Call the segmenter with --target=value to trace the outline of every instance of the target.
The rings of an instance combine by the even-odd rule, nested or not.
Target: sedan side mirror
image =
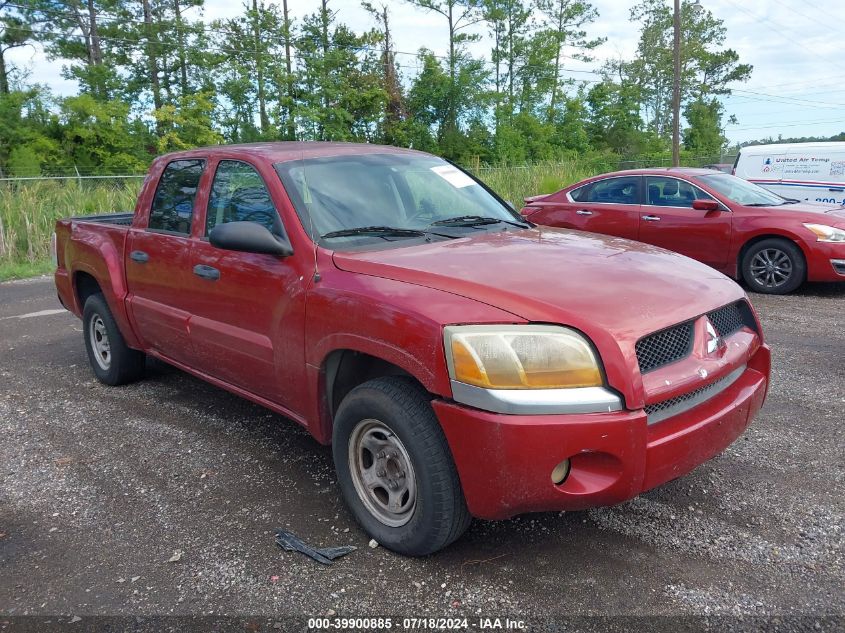
[[[286,236],[273,235],[264,225],[251,221],[235,221],[216,225],[209,234],[209,241],[213,247],[228,250],[273,255],[284,257],[294,254],[292,247]]]
[[[692,202],[692,208],[698,210],[711,212],[720,210],[720,205],[716,200],[708,199],[697,199]]]

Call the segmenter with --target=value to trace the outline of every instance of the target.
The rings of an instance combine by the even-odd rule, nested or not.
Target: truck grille
[[[745,325],[756,332],[756,324],[749,307],[745,301],[739,301],[714,311],[707,313],[708,317],[720,336],[725,337],[739,330]]]
[[[682,413],[715,396],[726,389],[738,379],[747,367],[743,365],[724,377],[712,383],[672,398],[648,405],[644,407],[647,417],[648,424],[652,424]]]
[[[641,373],[646,373],[686,357],[691,353],[694,339],[694,319],[644,337],[636,343],[635,349]],[[744,301],[739,301],[707,313],[707,316],[720,336],[725,337],[739,330],[744,326],[756,331],[756,323],[749,305]]]
[[[681,359],[690,354],[693,342],[693,320],[663,330],[645,337],[636,343],[635,349],[641,373],[645,373]]]

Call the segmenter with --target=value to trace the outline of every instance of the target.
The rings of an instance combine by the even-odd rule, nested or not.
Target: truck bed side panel
[[[57,222],[57,250],[59,261],[55,276],[61,302],[74,314],[81,317],[84,306],[79,301],[80,274],[88,274],[97,282],[128,345],[134,348],[141,346],[130,325],[125,304],[127,292],[124,270],[124,253],[128,229],[126,225],[69,219]]]

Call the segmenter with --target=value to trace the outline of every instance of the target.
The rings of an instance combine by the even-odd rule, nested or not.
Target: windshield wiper
[[[477,226],[502,223],[505,223],[522,228],[528,228],[529,225],[503,219],[476,215],[464,215],[462,216],[457,216],[436,221],[431,223],[431,226]]]
[[[367,226],[365,227],[358,227],[333,231],[320,236],[324,239],[329,238],[354,236],[361,235],[368,235],[387,236],[385,235],[408,237],[414,237],[425,236],[426,232],[420,230],[386,226]]]

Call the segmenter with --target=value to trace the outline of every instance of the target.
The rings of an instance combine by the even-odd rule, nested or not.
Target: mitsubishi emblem
[[[711,354],[715,352],[722,346],[723,342],[716,331],[709,319],[706,322],[706,349],[708,354]]]

